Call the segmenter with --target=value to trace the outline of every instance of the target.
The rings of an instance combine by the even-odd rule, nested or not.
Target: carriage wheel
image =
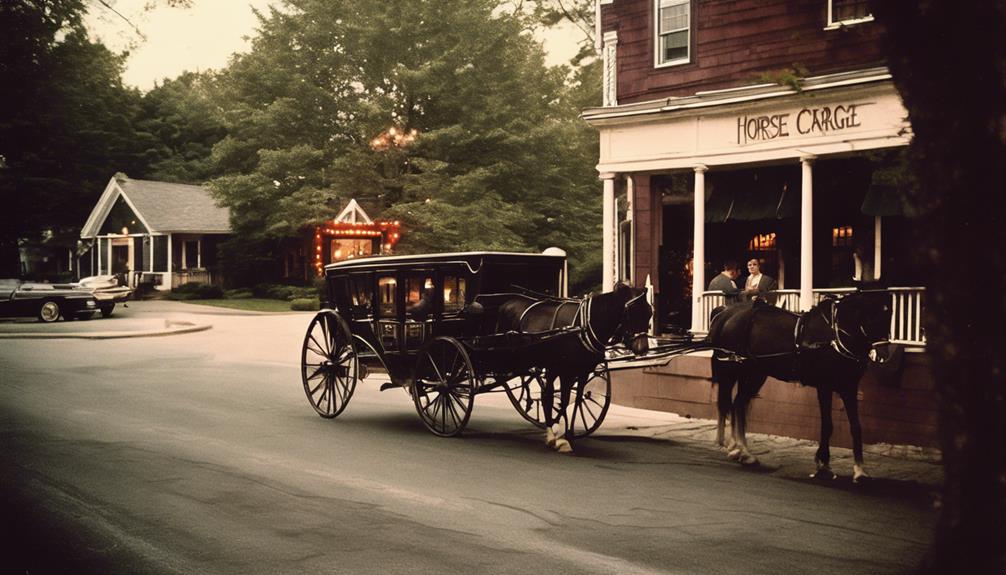
[[[359,374],[359,362],[350,331],[344,320],[337,313],[330,311],[322,311],[315,315],[308,328],[304,341],[302,352],[302,379],[305,392],[311,405],[320,416],[327,418],[333,418],[340,414],[348,403],[355,389]]]
[[[436,435],[446,437],[460,435],[471,414],[477,379],[469,356],[463,345],[454,338],[442,336],[429,341],[419,352],[413,379],[412,395],[416,409],[425,426]]]
[[[589,435],[599,428],[605,417],[611,402],[611,388],[610,373],[606,362],[599,364],[584,386],[578,402],[575,397],[571,399],[572,408],[568,410],[570,427],[569,434],[573,437],[584,437]]]
[[[530,372],[520,376],[520,384],[512,388],[508,385],[504,386],[506,393],[512,404],[522,417],[539,428],[545,428],[545,421],[541,398],[545,386],[543,376],[540,370],[535,369]]]

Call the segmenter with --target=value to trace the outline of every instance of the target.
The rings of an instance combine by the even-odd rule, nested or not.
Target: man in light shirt
[[[767,275],[761,273],[760,266],[760,262],[756,259],[752,259],[747,262],[748,275],[742,295],[745,300],[760,299],[772,304],[775,302],[775,294],[768,292],[773,292],[778,289],[778,285],[775,279]]]

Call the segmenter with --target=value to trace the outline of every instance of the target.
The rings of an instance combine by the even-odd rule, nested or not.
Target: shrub
[[[255,297],[283,300],[291,300],[294,296],[294,287],[290,286],[274,284],[258,284],[251,289]]]
[[[225,290],[224,294],[227,299],[248,299],[253,297],[252,289],[242,288],[240,289]]]
[[[320,303],[318,299],[310,298],[300,298],[291,300],[290,307],[292,311],[316,311],[320,309]]]
[[[193,283],[186,283],[175,288],[166,295],[166,299],[177,300],[208,299],[218,299],[223,298],[224,294],[222,289],[218,286],[205,284]]]
[[[302,287],[286,285],[270,284],[258,284],[251,290],[255,297],[290,301],[294,299],[302,299],[317,298],[317,291],[312,287]]]

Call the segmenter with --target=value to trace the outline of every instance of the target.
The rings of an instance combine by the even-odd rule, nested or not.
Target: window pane
[[[465,290],[466,282],[465,278],[460,278],[452,276],[445,276],[444,281],[444,313],[455,313],[459,311],[464,307],[465,299]]]
[[[395,277],[381,277],[378,281],[380,300],[380,316],[386,318],[393,318],[397,316],[397,312],[395,296],[397,281]]]
[[[424,316],[433,311],[433,300],[434,294],[432,277],[425,275],[411,276],[406,279],[406,310],[411,318],[414,312],[417,316]]]
[[[689,5],[687,3],[661,9],[661,32],[665,32],[678,29],[688,28],[689,24]]]
[[[835,22],[865,18],[871,15],[868,0],[833,0],[833,19]]]
[[[683,32],[678,32],[666,35],[662,37],[663,45],[663,62],[679,59],[684,59],[688,57],[688,31]]]

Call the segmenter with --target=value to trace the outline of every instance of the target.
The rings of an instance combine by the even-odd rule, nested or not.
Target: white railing
[[[924,303],[925,287],[893,287],[887,289],[892,299],[892,314],[890,330],[891,342],[904,345],[925,347],[926,341],[922,320],[924,313]],[[721,291],[708,291],[703,293],[701,300],[701,334],[708,331],[709,316],[713,309],[724,304],[724,297]],[[799,312],[799,290],[778,290],[773,292],[776,298],[775,306],[795,312]],[[819,303],[824,297],[844,294],[854,292],[855,288],[822,288],[813,290],[815,303]]]

